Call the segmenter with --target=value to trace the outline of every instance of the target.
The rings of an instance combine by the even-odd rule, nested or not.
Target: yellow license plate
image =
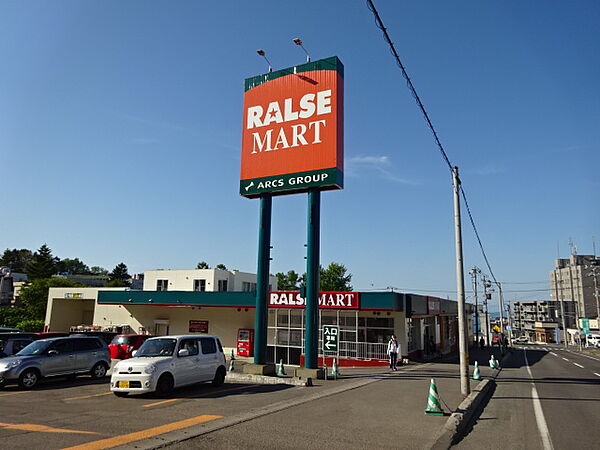
[[[119,381],[118,383],[118,387],[121,388],[129,388],[130,386],[130,382],[128,381]]]

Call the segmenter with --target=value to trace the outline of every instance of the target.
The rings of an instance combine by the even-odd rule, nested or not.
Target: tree
[[[104,275],[104,276],[109,275],[109,271],[99,266],[93,266],[89,269],[91,275],[101,276]]]
[[[125,283],[124,286],[130,286],[130,276],[128,273],[128,269],[126,265],[122,262],[117,265],[109,275],[110,281],[111,282],[115,281],[119,281]]]
[[[197,269],[208,269],[210,268],[208,264],[208,263],[204,262],[206,261],[202,261],[197,264]]]
[[[26,265],[33,259],[33,254],[31,250],[25,249],[15,249],[11,250],[7,248],[0,259],[0,266],[6,266],[10,268],[12,272],[24,273]]]
[[[227,270],[226,266],[223,264],[218,264],[214,267],[217,269],[223,270]]]
[[[91,271],[89,267],[77,258],[73,259],[68,259],[68,258],[59,261],[56,266],[57,273],[66,273],[72,275],[79,274],[84,275],[91,274]]]
[[[320,287],[321,291],[350,291],[353,289],[350,283],[352,276],[351,274],[346,274],[347,270],[344,265],[333,262],[331,262],[327,268],[320,267]]]
[[[277,280],[277,290],[298,290],[300,285],[304,283],[304,276],[305,275],[301,276],[292,269],[285,274],[281,272],[276,274]]]
[[[57,259],[53,256],[50,248],[45,244],[43,244],[38,251],[34,253],[31,261],[26,264],[25,271],[27,274],[29,280],[48,278],[56,273],[56,265]]]

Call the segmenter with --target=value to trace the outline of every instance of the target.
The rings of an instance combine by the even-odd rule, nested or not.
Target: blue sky
[[[238,188],[244,78],[266,72],[266,63],[254,51],[263,47],[276,70],[304,62],[304,55],[290,40],[300,36],[314,59],[337,55],[345,65],[345,190],[322,194],[322,263],[336,261],[347,265],[357,289],[397,287],[419,292],[455,290],[451,177],[364,1],[247,2],[149,1],[5,1],[0,4],[0,128],[1,186],[4,200],[0,248],[36,248],[46,242],[60,258],[79,257],[88,264],[111,268],[123,260],[132,273],[158,268],[191,269],[201,260],[253,273],[257,265],[258,201],[239,197]],[[567,240],[571,237],[581,253],[592,253],[592,235],[600,239],[599,180],[600,80],[600,4],[596,1],[563,2],[381,1],[375,2],[453,163],[459,166],[472,211],[497,279],[510,282],[545,282],[557,253],[557,241],[563,257],[568,255]],[[306,195],[274,198],[271,272],[305,269]],[[468,222],[463,222],[465,265],[485,267]],[[506,284],[507,299],[548,298],[548,292],[509,292],[515,290],[548,289],[547,282],[528,285]]]

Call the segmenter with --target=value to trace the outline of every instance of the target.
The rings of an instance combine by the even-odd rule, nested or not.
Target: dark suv
[[[97,379],[105,377],[111,362],[107,345],[98,337],[73,337],[69,337],[39,340],[28,345],[14,356],[0,359],[0,387],[7,383],[16,382],[23,388],[30,389],[37,385],[41,378],[60,376],[74,376],[82,374],[88,374]]]

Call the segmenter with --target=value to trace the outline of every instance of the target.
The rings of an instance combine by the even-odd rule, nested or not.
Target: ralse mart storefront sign
[[[304,192],[311,188],[318,187],[322,190],[343,188],[343,66],[336,56],[302,65],[246,79],[245,85],[240,188],[240,195],[247,197],[256,197],[263,193],[283,194]]]
[[[319,307],[327,309],[359,309],[359,292],[321,292],[319,296]],[[269,294],[268,307],[304,308],[306,306],[305,299],[301,297],[299,291],[271,291]]]

